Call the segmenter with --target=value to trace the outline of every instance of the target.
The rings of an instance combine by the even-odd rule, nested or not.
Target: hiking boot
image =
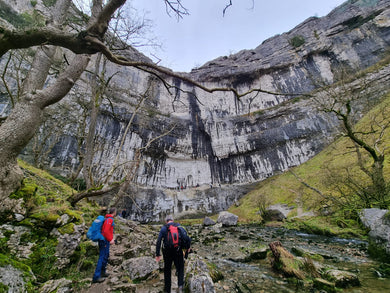
[[[97,279],[93,279],[92,282],[93,283],[101,283],[105,281],[105,279],[101,277]]]
[[[109,277],[110,274],[109,274],[105,272],[100,275],[105,278],[108,277]]]

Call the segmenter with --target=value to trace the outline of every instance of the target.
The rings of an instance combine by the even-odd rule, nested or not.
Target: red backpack
[[[168,248],[175,248],[179,247],[179,230],[177,226],[172,225],[168,225],[167,242],[167,243]]]

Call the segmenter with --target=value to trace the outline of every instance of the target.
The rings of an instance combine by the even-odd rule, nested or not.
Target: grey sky
[[[158,50],[146,47],[137,48],[155,61],[158,61],[150,56],[150,52],[163,60],[159,64],[167,67],[175,71],[189,71],[193,68],[202,65],[206,62],[218,57],[235,53],[243,49],[253,49],[259,45],[268,38],[288,31],[309,17],[314,16],[320,17],[326,15],[333,9],[344,2],[344,0],[239,0],[232,0],[233,4],[228,10],[223,18],[222,10],[230,0],[182,0],[183,5],[189,10],[190,15],[186,16],[178,21],[175,17],[168,17],[163,0],[132,0],[132,6],[138,10],[147,12],[146,16],[154,22],[153,33],[162,44],[162,49]]]

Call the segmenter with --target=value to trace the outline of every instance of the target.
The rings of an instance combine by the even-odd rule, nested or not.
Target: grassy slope
[[[352,152],[352,143],[347,137],[341,137],[317,155],[310,160],[299,166],[291,169],[292,172],[288,171],[282,174],[274,176],[258,184],[257,188],[249,193],[240,201],[240,205],[231,207],[230,211],[238,215],[241,222],[249,222],[262,220],[258,214],[259,206],[259,202],[266,202],[270,204],[281,203],[297,206],[297,202],[301,203],[303,211],[317,211],[321,206],[327,203],[321,196],[300,182],[297,178],[298,177],[311,186],[319,190],[325,195],[339,196],[331,183],[336,179],[329,177],[329,173],[336,174],[335,178],[344,178],[346,167],[361,182],[367,182],[366,178],[356,167],[356,153]],[[359,129],[367,129],[371,124],[371,116],[378,116],[381,109],[385,108],[389,108],[390,98],[390,94],[384,98],[382,103],[374,108],[366,115],[362,118],[356,126]],[[385,162],[385,177],[390,180],[390,166],[388,158]],[[386,145],[390,145],[390,137],[389,130],[384,140]],[[371,163],[370,158],[366,158],[367,165]],[[296,215],[297,211],[296,208],[292,215]]]
[[[24,178],[22,187],[10,197],[16,199],[23,199],[23,206],[26,210],[25,219],[20,222],[15,221],[13,214],[1,214],[0,224],[7,223],[17,226],[29,227],[30,232],[22,235],[21,246],[24,242],[33,243],[31,256],[27,259],[17,258],[10,250],[7,243],[13,232],[9,231],[5,233],[5,237],[0,238],[0,266],[11,264],[22,269],[28,273],[31,268],[37,280],[28,280],[28,292],[37,292],[39,286],[47,280],[65,277],[77,282],[76,286],[82,286],[84,278],[91,276],[98,257],[97,249],[88,241],[82,241],[70,259],[70,265],[61,271],[57,270],[55,252],[58,241],[56,236],[51,234],[55,227],[60,234],[73,233],[73,226],[86,223],[86,229],[99,212],[99,206],[83,199],[74,209],[66,199],[77,191],[44,171],[33,167],[20,160],[18,162],[24,173]],[[66,215],[68,219],[66,223],[59,222],[60,217]]]

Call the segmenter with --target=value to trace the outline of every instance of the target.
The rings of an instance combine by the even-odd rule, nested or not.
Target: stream
[[[252,260],[245,259],[249,251],[259,247],[268,247],[268,244],[274,241],[280,241],[285,248],[294,254],[299,251],[311,255],[316,266],[324,266],[354,273],[359,277],[362,286],[343,289],[339,292],[367,293],[390,292],[390,278],[381,278],[377,270],[379,263],[370,258],[367,254],[368,242],[356,239],[347,239],[309,234],[282,228],[251,226],[221,227],[189,227],[189,233],[193,239],[193,245],[194,253],[200,254],[208,263],[213,263],[222,274],[223,279],[215,283],[215,292],[264,292],[268,293],[299,292],[327,292],[315,289],[309,284],[304,284],[292,278],[288,279],[273,270],[270,263],[270,256],[264,259]]]

